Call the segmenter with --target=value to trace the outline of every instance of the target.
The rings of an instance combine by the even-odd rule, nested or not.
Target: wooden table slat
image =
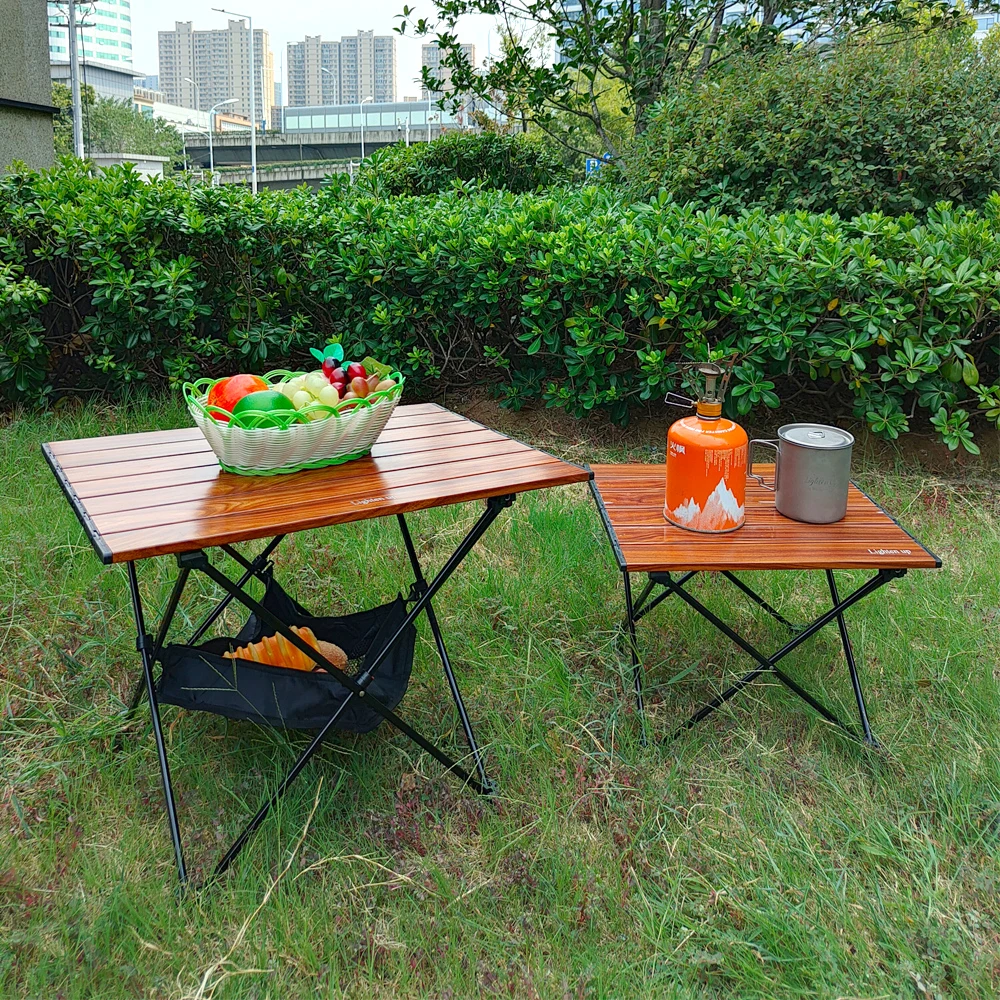
[[[295,521],[315,510],[322,511],[330,505],[331,498],[362,501],[366,498],[383,495],[388,490],[408,487],[435,486],[439,491],[447,492],[449,480],[494,472],[498,465],[497,459],[492,458],[432,467],[420,466],[387,473],[372,472],[368,475],[352,476],[340,482],[334,480],[322,481],[308,492],[267,490],[256,495],[243,491],[226,496],[211,496],[186,502],[147,506],[134,510],[90,515],[101,534],[111,534],[142,526],[162,526],[194,519],[201,521],[215,517],[224,517],[239,522],[266,519],[278,524],[285,520]],[[501,470],[507,472],[559,461],[529,449],[508,457]]]
[[[176,470],[182,472],[192,467],[209,466],[218,466],[218,462],[207,441],[202,437],[200,450],[177,451],[151,456],[140,449],[122,456],[115,456],[98,464],[85,464],[67,467],[73,470],[73,480],[75,484],[100,481],[112,476],[137,475]],[[463,424],[455,421],[437,422],[427,425],[400,425],[391,419],[376,443],[414,442],[421,444],[437,437],[448,436],[468,428],[482,429],[480,425],[467,421]],[[60,460],[60,466],[67,469]]]
[[[337,499],[318,511],[296,516],[293,527],[262,518],[239,524],[239,535],[233,535],[233,519],[221,517],[111,534],[102,536],[114,556],[111,561],[117,562],[219,545],[229,541],[270,537],[279,531],[302,530],[352,522],[372,517],[405,513],[443,505],[439,482],[406,488],[387,490],[373,498]],[[587,473],[568,463],[552,462],[509,472],[501,471],[459,478],[449,483],[447,504],[460,503],[504,494],[551,487],[586,481]]]
[[[167,440],[181,441],[194,440],[205,441],[198,427],[190,426],[163,431],[125,433],[53,442],[50,447],[55,455],[60,458],[72,454],[110,449],[125,449],[133,447],[143,447],[149,444]],[[435,403],[412,404],[406,407],[408,414],[433,413],[441,409]]]
[[[502,460],[507,468],[522,467],[516,456],[531,459],[523,464],[535,464],[549,459],[544,455],[502,436],[499,440],[470,445],[457,449],[438,450],[356,460],[319,477],[308,471],[281,477],[262,494],[240,477],[221,475],[210,481],[130,492],[111,493],[88,500],[88,510],[100,528],[102,521],[99,516],[133,511],[140,502],[143,517],[153,508],[181,503],[201,505],[202,517],[216,513],[215,508],[237,504],[240,510],[258,510],[266,503],[268,509],[284,504],[295,505],[326,499],[333,487],[340,496],[370,491],[377,476],[379,483],[390,483],[389,473],[410,472],[415,481],[438,481],[453,477],[455,468],[466,468],[471,462],[481,467],[478,471],[487,471],[497,463],[489,460]]]
[[[64,453],[55,446],[52,450],[65,470],[86,466],[120,463],[169,456],[180,456],[202,452],[212,453],[203,435],[198,431],[197,437],[175,435],[172,431],[160,439],[148,439],[140,444],[122,446],[111,443],[103,449],[88,449]],[[394,416],[392,425],[394,430],[405,429],[412,432],[411,437],[419,437],[432,428],[455,425],[465,419],[456,414],[441,416],[431,413],[419,413]]]
[[[129,493],[208,482],[225,475],[219,467],[213,454],[209,451],[206,464],[139,475],[123,475],[85,481],[76,483],[76,492],[80,498],[89,500],[114,494]],[[428,454],[490,441],[508,441],[503,435],[486,428],[463,429],[446,435],[428,437],[423,443],[424,453]],[[389,457],[413,450],[413,440],[383,442],[381,437],[370,452],[373,458]],[[282,477],[290,480],[296,475],[313,475],[307,472]]]

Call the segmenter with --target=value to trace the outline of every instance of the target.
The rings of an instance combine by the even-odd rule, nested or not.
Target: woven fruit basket
[[[241,475],[276,475],[340,464],[368,455],[402,395],[405,378],[394,371],[389,377],[396,383],[392,388],[374,392],[363,398],[345,400],[333,407],[318,402],[290,412],[264,412],[252,410],[236,414],[208,405],[207,398],[212,387],[221,380],[207,378],[184,384],[182,391],[190,414],[217,456],[222,469]],[[275,387],[307,373],[275,370],[262,377],[270,386]],[[215,413],[227,419],[219,420]]]

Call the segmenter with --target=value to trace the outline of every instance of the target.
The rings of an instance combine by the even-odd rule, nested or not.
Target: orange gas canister
[[[705,387],[696,402],[669,394],[666,401],[683,399],[683,405],[695,405],[696,413],[676,421],[667,433],[665,517],[670,523],[689,530],[708,533],[718,533],[736,530],[743,525],[745,518],[745,495],[748,449],[748,435],[741,426],[722,416],[722,401],[728,377],[728,370],[714,363],[692,366],[705,378]]]

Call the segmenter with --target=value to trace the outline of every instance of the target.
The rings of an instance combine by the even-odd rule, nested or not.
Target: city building
[[[370,99],[375,102],[393,102],[396,98],[397,79],[395,38],[391,36],[376,36],[373,31],[359,31],[353,36],[343,36],[340,43],[340,102],[346,104]]]
[[[130,0],[94,0],[94,3],[77,3],[77,15],[79,30],[78,40],[80,58],[123,69],[132,74],[132,40]],[[69,55],[66,2],[48,2],[49,20],[49,62],[68,62]]]
[[[422,69],[426,69],[437,80],[442,82],[443,86],[433,92],[430,96],[439,97],[443,94],[452,92],[451,82],[452,76],[452,69],[448,66],[443,66],[441,62],[443,53],[436,42],[421,45],[421,53]],[[476,67],[475,45],[471,44],[462,44],[460,48],[463,55],[472,67]],[[428,99],[428,91],[426,87],[422,87],[421,94],[422,99]]]
[[[51,87],[46,62],[39,57],[46,50],[46,11],[34,0],[10,0],[4,4],[3,28],[0,32],[0,175],[14,160],[23,161],[36,170],[50,166],[53,160],[53,139]]]
[[[356,35],[342,37],[340,41],[325,41],[319,36],[306,36],[303,41],[289,43],[287,47],[286,74],[288,91],[286,105],[290,107],[319,106],[354,103],[367,100],[383,103],[396,101],[397,75],[395,36],[376,36],[374,31],[358,31]]]
[[[154,91],[159,91],[159,80],[158,75],[149,75],[141,78],[137,77],[135,82],[137,86]]]
[[[319,35],[307,36],[302,42],[289,42],[286,51],[286,77],[288,89],[287,106],[308,106],[340,103],[340,41],[323,41]]]
[[[123,100],[130,99],[133,85],[132,36],[130,0],[95,0],[91,3],[77,3],[78,34],[77,39],[82,82],[93,88],[97,96]],[[48,2],[48,42],[51,80],[69,86],[69,48],[67,2]]]
[[[237,101],[227,109],[249,118],[251,109],[250,89],[253,85],[258,128],[269,128],[271,123],[271,109],[274,103],[274,68],[268,30],[254,28],[253,34],[254,56],[254,81],[250,79],[249,30],[244,19],[230,19],[226,28],[195,31],[191,22],[175,22],[174,31],[159,31],[159,89],[169,104],[205,111],[219,103],[233,98]]]
[[[95,60],[80,58],[79,60],[81,85],[85,85],[93,89],[97,98],[108,98],[120,101],[130,99],[134,86],[133,73],[120,67],[108,65]],[[69,60],[56,62],[51,62],[49,68],[50,79],[52,83],[59,83],[67,87],[71,87]]]
[[[276,81],[274,84],[274,96],[273,98],[275,106],[280,107],[284,105],[283,94],[283,86],[281,82]]]
[[[456,111],[442,110],[425,102],[404,101],[393,102],[363,103],[364,128],[374,130],[396,129],[401,139],[405,137],[407,123],[410,128],[409,138],[413,141],[426,140],[428,121],[435,135],[440,129],[457,129],[471,125],[468,106]],[[362,110],[356,102],[346,104],[310,107],[285,107],[283,132],[329,132],[358,130],[362,123]]]
[[[206,132],[209,127],[209,112],[175,105],[165,102],[162,92],[136,86],[133,96],[133,108],[146,117],[160,119],[176,128],[179,132],[192,131]],[[219,109],[215,114],[214,130],[218,132],[239,131],[249,131],[250,125],[249,118]]]
[[[969,12],[975,23],[975,31],[974,36],[977,40],[981,40],[997,24],[1000,19],[1000,15],[995,12],[973,10]]]

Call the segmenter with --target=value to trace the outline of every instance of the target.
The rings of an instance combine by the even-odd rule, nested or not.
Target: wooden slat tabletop
[[[842,521],[824,525],[807,524],[786,518],[775,510],[773,494],[748,478],[746,496],[746,524],[731,534],[702,534],[679,528],[664,520],[665,465],[593,465],[593,489],[620,566],[630,572],[709,570],[754,570],[867,568],[880,569],[940,567],[940,560],[903,529],[873,501],[852,484],[849,491],[847,515]],[[759,465],[753,470],[772,479],[773,466]]]
[[[205,438],[196,427],[173,430],[54,442],[42,446],[46,458],[104,563],[123,562],[370,518],[584,481],[590,477],[589,471],[546,454],[432,403],[397,407],[368,457],[325,469],[268,477],[245,477],[222,471]]]

